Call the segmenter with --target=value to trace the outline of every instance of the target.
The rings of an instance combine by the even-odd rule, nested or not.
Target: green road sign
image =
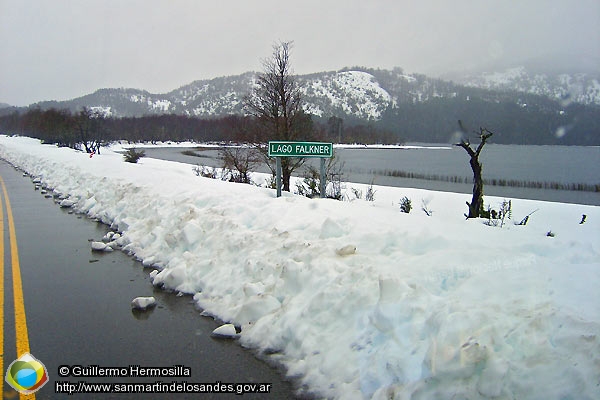
[[[333,143],[311,142],[276,141],[269,141],[268,146],[268,153],[269,157],[312,157],[331,158],[333,155]]]

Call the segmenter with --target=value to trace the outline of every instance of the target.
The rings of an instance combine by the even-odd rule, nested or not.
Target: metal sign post
[[[325,198],[326,185],[325,162],[325,158],[331,158],[333,155],[333,143],[311,142],[274,141],[269,141],[268,146],[268,156],[276,158],[276,175],[277,197],[281,197],[281,189],[282,185],[281,178],[282,174],[281,167],[281,157],[298,157],[300,158],[315,157],[321,158],[320,169],[320,192],[321,198]]]
[[[320,161],[320,197],[325,199],[326,195],[326,177],[325,162],[325,158],[321,158]]]
[[[276,157],[276,185],[277,197],[281,197],[282,191],[282,172],[281,157]]]

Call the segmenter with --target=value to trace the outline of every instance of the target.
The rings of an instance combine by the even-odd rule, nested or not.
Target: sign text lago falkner
[[[330,158],[333,154],[333,147],[332,143],[312,142],[302,142],[280,141],[270,141],[268,144],[268,153],[270,157],[317,157]]]

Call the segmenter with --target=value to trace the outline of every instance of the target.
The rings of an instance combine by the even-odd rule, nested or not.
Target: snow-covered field
[[[600,399],[600,207],[513,199],[513,220],[501,227],[486,226],[482,220],[464,220],[468,195],[400,188],[376,187],[375,202],[310,199],[288,194],[277,199],[273,190],[197,177],[189,165],[142,157],[138,164],[125,163],[121,155],[109,149],[93,157],[73,150],[40,144],[34,139],[0,136],[0,156],[23,169],[72,201],[76,209],[108,224],[122,235],[118,244],[158,271],[152,273],[154,284],[193,295],[196,302],[207,313],[242,328],[238,339],[242,345],[263,350],[287,367],[288,374],[297,378],[318,397],[346,399]],[[409,196],[414,209],[408,214],[399,212],[399,199]],[[513,224],[538,208],[524,227]],[[428,217],[420,208],[423,199],[434,213]],[[486,202],[497,208],[502,199],[486,197]],[[348,193],[352,187],[366,191],[365,185],[347,184]]]

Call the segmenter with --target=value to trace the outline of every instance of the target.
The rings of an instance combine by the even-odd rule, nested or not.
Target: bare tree
[[[101,121],[104,117],[100,114],[86,107],[85,107],[73,118],[75,119],[74,124],[76,141],[84,146],[85,151],[88,153],[94,152],[98,154],[100,153],[100,149],[103,143]]]
[[[286,140],[291,141],[307,139],[312,130],[312,122],[309,116],[302,111],[302,98],[300,90],[292,74],[290,59],[291,42],[281,42],[273,45],[273,52],[270,58],[263,60],[264,72],[258,75],[254,86],[251,92],[244,100],[244,105],[247,112],[255,118],[262,128],[259,141],[264,143],[270,140]],[[290,191],[290,178],[293,171],[303,165],[305,159],[299,158],[290,158],[284,157],[282,161],[282,170],[283,190]],[[272,162],[266,155],[266,147],[263,147],[263,154],[269,166],[273,172]]]
[[[480,142],[476,149],[473,149],[468,139],[463,139],[455,145],[463,148],[470,155],[470,165],[473,172],[473,193],[471,202],[467,203],[469,210],[467,218],[477,218],[481,216],[484,211],[483,196],[483,189],[482,164],[479,160],[479,156],[486,142],[494,134],[485,128],[480,127],[480,131],[477,134],[480,140]],[[460,120],[458,122],[462,132],[466,134],[467,132]]]
[[[229,171],[230,175],[230,181],[242,183],[252,183],[250,176],[250,173],[260,161],[260,157],[257,153],[256,149],[252,147],[243,147],[235,146],[233,147],[223,147],[220,151],[220,156],[222,157],[224,169]]]

